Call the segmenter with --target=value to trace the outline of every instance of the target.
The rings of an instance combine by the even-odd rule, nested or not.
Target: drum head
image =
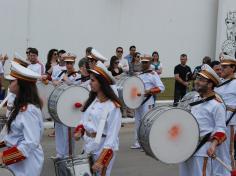
[[[53,87],[52,83],[48,83],[47,85],[41,82],[37,82],[37,86],[39,95],[43,102],[43,106],[42,110],[44,118],[46,119],[50,118],[50,115],[48,109],[48,101],[49,97],[53,91],[54,89],[54,85]]]
[[[126,106],[131,109],[135,109],[139,107],[142,103],[144,99],[144,94],[145,90],[143,81],[139,78],[135,76],[131,76],[133,77],[130,77],[125,80],[124,79],[123,88],[123,100]],[[140,96],[137,95],[140,94]]]
[[[164,163],[169,164],[175,164],[183,162],[187,160],[195,151],[197,147],[199,140],[199,128],[198,124],[196,120],[191,113],[184,110],[178,108],[174,108],[166,111],[157,118],[152,125],[150,132],[149,139],[150,147],[153,153],[157,159]]]
[[[81,113],[81,108],[77,108],[75,107],[75,103],[77,103],[84,104],[86,100],[87,100],[89,96],[89,92],[86,88],[79,86],[71,86],[69,87],[63,91],[58,100],[57,105],[57,113],[60,120],[63,124],[69,127],[76,127],[79,123],[81,119],[82,111]]]

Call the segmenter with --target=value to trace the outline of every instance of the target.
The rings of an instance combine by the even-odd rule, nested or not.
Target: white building
[[[164,70],[163,77],[172,77],[174,66],[179,63],[179,55],[183,53],[187,54],[189,58],[188,64],[193,68],[201,63],[202,58],[207,55],[214,58],[217,52],[216,46],[218,6],[220,3],[216,0],[0,0],[0,19],[1,23],[0,32],[0,53],[7,53],[11,56],[15,50],[24,56],[27,45],[28,46],[39,48],[40,56],[46,62],[46,56],[49,49],[54,48],[63,49],[75,53],[79,58],[84,55],[84,51],[87,46],[93,46],[104,55],[109,58],[113,55],[117,46],[123,46],[126,55],[130,45],[135,45],[138,51],[150,54],[155,50],[159,52],[161,60],[164,66]],[[222,35],[218,34],[218,39]]]

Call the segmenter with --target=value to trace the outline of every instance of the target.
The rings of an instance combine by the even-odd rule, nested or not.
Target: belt
[[[226,106],[226,110],[231,112],[235,112],[236,110],[236,109],[228,107],[229,106]]]
[[[86,135],[91,138],[95,138],[97,134],[96,132],[91,132],[91,133],[87,131],[85,131]],[[105,138],[107,136],[104,134],[102,134],[102,137]]]

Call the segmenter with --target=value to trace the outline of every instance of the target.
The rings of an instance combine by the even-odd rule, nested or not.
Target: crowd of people
[[[43,105],[40,100],[36,87],[36,82],[40,81],[46,84],[50,81],[55,87],[61,84],[72,85],[78,85],[86,88],[90,91],[88,99],[83,106],[82,110],[83,114],[80,122],[74,131],[74,136],[73,140],[84,139],[84,145],[83,149],[85,153],[92,155],[92,170],[101,176],[110,175],[115,158],[117,154],[119,143],[119,133],[121,126],[121,117],[126,115],[133,116],[135,120],[134,138],[134,142],[130,149],[142,149],[138,140],[138,132],[140,124],[144,115],[154,107],[156,95],[165,91],[165,86],[160,78],[163,70],[163,67],[159,57],[159,53],[155,50],[151,55],[138,53],[135,46],[130,46],[128,55],[123,57],[123,47],[116,47],[115,54],[109,60],[91,46],[86,49],[84,58],[80,59],[78,63],[79,71],[75,69],[76,56],[73,54],[64,50],[51,49],[48,53],[46,65],[38,58],[38,50],[35,48],[27,48],[26,53],[26,59],[15,57],[12,62],[11,71],[9,75],[4,75],[6,80],[10,80],[9,90],[13,98],[9,98],[7,104],[10,113],[8,113],[7,132],[0,146],[7,148],[2,152],[0,152],[0,164],[5,163],[16,175],[25,176],[40,175],[43,163],[44,156],[40,142],[43,131],[43,119],[41,111]],[[207,138],[202,145],[188,160],[180,164],[180,176],[191,175],[197,176],[202,175],[210,175],[213,171],[214,175],[222,175],[226,176],[231,174],[219,164],[210,160],[216,155],[220,156],[225,162],[234,168],[235,166],[233,155],[232,140],[234,135],[236,104],[235,78],[236,66],[236,59],[227,55],[222,55],[219,61],[211,61],[211,57],[204,57],[201,66],[197,66],[193,72],[187,64],[187,54],[181,54],[180,59],[180,64],[174,68],[175,83],[174,100],[173,106],[177,106],[186,93],[190,91],[196,91],[201,99],[193,104],[191,110],[199,125],[200,135],[200,139]],[[137,76],[142,80],[145,88],[144,100],[140,106],[136,109],[132,110],[124,106],[119,96],[116,84],[123,76]],[[70,155],[70,149],[68,144],[70,133],[69,127],[59,122],[55,122],[56,159],[64,159]],[[8,56],[1,56],[1,61],[2,67]],[[101,134],[100,138],[96,137]],[[194,84],[190,86],[193,81]]]

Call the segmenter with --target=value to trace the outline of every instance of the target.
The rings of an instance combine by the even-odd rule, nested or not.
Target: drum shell
[[[0,167],[0,176],[15,176],[15,174],[8,168],[4,167]]]
[[[81,155],[74,157],[69,157],[62,159],[55,159],[54,161],[55,171],[57,176],[63,176],[69,172],[69,175],[80,175],[92,176],[92,172],[91,168],[92,164],[92,159],[90,155],[84,154],[85,155]],[[81,164],[84,167],[82,168],[81,169]],[[61,169],[62,169],[64,170],[62,172]],[[67,169],[63,169],[63,168],[65,168]],[[74,173],[75,171],[75,174]]]

